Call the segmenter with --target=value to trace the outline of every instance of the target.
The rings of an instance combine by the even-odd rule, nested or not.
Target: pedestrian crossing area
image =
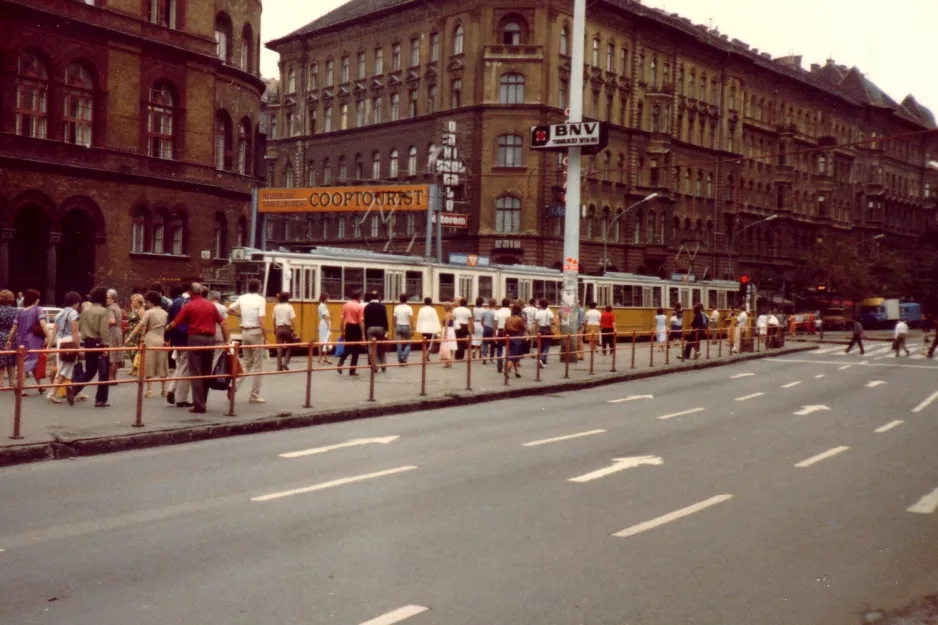
[[[878,342],[872,345],[867,342],[865,351],[863,355],[868,358],[879,359],[894,356],[895,353],[891,342],[885,343]],[[849,353],[846,352],[846,346],[842,344],[832,346],[823,345],[820,349],[811,352],[812,355],[821,356],[840,356],[845,357],[851,355],[860,355],[859,349],[856,347]],[[912,360],[921,360],[926,359],[925,346],[919,343],[908,343],[907,348],[911,354],[907,357]],[[904,351],[901,355],[905,356]]]

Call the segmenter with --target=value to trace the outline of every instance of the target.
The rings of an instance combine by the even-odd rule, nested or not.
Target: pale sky
[[[766,0],[645,0],[644,4],[682,15],[697,23],[711,24],[732,39],[737,38],[775,57],[792,53],[802,55],[804,68],[831,58],[849,67],[855,65],[898,103],[911,92],[920,103],[938,113],[938,81],[931,79],[934,35],[933,28],[938,19],[938,0],[785,0],[781,2]],[[343,4],[345,0],[264,0],[262,28],[262,40],[266,42],[285,35]],[[265,77],[277,77],[277,55],[265,48],[261,57],[261,69]]]

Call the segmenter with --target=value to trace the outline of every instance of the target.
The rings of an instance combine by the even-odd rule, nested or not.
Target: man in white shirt
[[[733,349],[731,349],[731,353],[740,353],[742,339],[747,335],[748,325],[748,315],[745,309],[741,309],[737,317],[735,328],[735,333],[734,338]]]
[[[295,323],[296,315],[293,307],[289,302],[291,296],[290,292],[281,292],[278,297],[279,303],[274,306],[272,313],[276,340],[278,345],[295,343]],[[283,349],[277,348],[277,361],[278,371],[287,371],[291,358],[291,351],[288,347]]]
[[[710,323],[709,324],[709,334],[710,332],[711,342],[715,336],[718,341],[719,340],[720,324],[719,326],[720,318],[720,313],[718,308],[714,306],[709,316]]]
[[[506,322],[511,315],[510,305],[511,301],[507,298],[502,298],[501,307],[495,313],[495,333],[497,340],[495,341],[494,354],[498,372],[502,372],[504,363],[502,357],[504,351],[505,345],[504,337],[506,336],[505,331],[505,326]],[[509,355],[505,353],[505,358]]]
[[[767,347],[781,347],[781,338],[780,333],[781,323],[777,311],[772,310],[768,317],[767,321],[768,335],[768,340]]]
[[[537,323],[535,317],[537,311],[536,300],[532,298],[528,301],[528,305],[523,308],[522,313],[525,320],[526,328],[526,333],[528,337],[525,348],[525,354],[530,353],[533,340],[537,333]]]
[[[465,298],[459,299],[459,306],[452,311],[455,335],[458,342],[455,357],[458,361],[464,359],[468,341],[473,329],[472,312],[467,306],[468,302]]]
[[[539,354],[542,367],[547,367],[547,361],[554,330],[554,323],[555,317],[553,311],[551,311],[547,300],[542,298],[539,302],[540,309],[535,313],[535,320],[538,330],[538,334],[541,338]]]
[[[414,315],[413,308],[407,303],[409,298],[408,294],[400,294],[400,303],[394,308],[393,313],[395,324],[395,335],[401,342],[397,343],[397,356],[399,364],[406,364],[409,358],[412,346],[411,342],[413,335],[413,325]]]
[[[900,319],[896,324],[894,331],[894,342],[893,347],[896,353],[896,357],[899,357],[901,348],[905,351],[907,357],[909,357],[910,353],[906,345],[906,342],[909,331],[909,326],[905,321]]]
[[[242,345],[246,347],[267,344],[266,332],[262,325],[263,320],[266,315],[266,300],[259,292],[261,284],[259,280],[253,279],[248,282],[248,293],[241,295],[228,309],[228,314],[240,317],[241,321]],[[262,371],[263,350],[257,348],[244,350],[245,372],[258,374]],[[256,374],[252,379],[252,387],[250,403],[267,403],[264,399],[260,397],[260,393],[262,376]]]
[[[587,339],[591,350],[595,349],[595,345],[600,334],[601,313],[597,308],[597,302],[589,302],[589,309],[584,314]]]

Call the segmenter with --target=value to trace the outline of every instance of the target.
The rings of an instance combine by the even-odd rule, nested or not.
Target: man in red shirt
[[[341,376],[347,358],[351,356],[350,376],[358,376],[356,369],[362,348],[359,343],[364,340],[364,309],[360,301],[361,293],[357,291],[352,294],[350,300],[345,303],[342,310],[341,327],[341,334],[345,343],[343,353],[339,360],[337,371]]]
[[[215,346],[216,327],[220,327],[224,342],[227,346],[230,339],[228,330],[216,306],[203,297],[203,286],[195,282],[190,285],[190,301],[167,327],[167,332],[179,325],[186,324],[188,328],[188,347]],[[187,376],[207,376],[212,375],[213,349],[191,351],[189,355]],[[209,379],[196,379],[191,382],[194,406],[189,411],[195,413],[205,413]]]
[[[602,313],[600,322],[602,339],[602,352],[604,356],[607,354],[607,347],[611,350],[616,350],[616,336],[615,317],[612,306],[607,305]]]

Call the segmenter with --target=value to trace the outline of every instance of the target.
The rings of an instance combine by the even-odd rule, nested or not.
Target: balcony
[[[484,45],[483,56],[485,61],[502,61],[506,62],[529,61],[544,61],[544,45]]]

